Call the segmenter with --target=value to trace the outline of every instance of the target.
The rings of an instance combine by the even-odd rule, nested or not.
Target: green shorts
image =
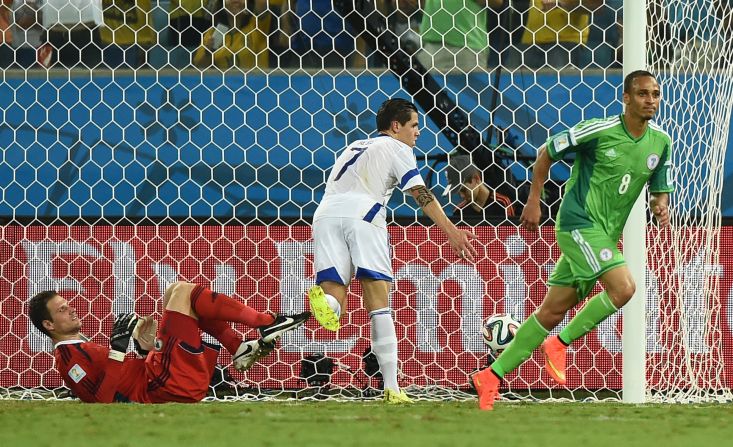
[[[590,293],[599,277],[604,273],[626,263],[622,253],[618,250],[617,243],[602,230],[595,228],[575,229],[569,232],[556,231],[556,241],[562,253],[552,273],[548,279],[548,285],[572,287],[577,289],[579,300],[583,299]]]

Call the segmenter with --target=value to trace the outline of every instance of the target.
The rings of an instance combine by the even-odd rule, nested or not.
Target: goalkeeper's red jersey
[[[105,403],[130,401],[144,403],[152,402],[147,391],[147,373],[144,359],[128,358],[121,362],[108,358],[110,349],[95,343],[78,340],[69,340],[58,343],[54,352],[56,367],[68,387],[84,402],[100,402]]]
[[[201,342],[197,321],[193,317],[173,311],[165,311],[160,325],[155,350],[150,352],[145,359],[127,358],[122,363],[108,358],[110,349],[101,345],[81,340],[70,340],[57,343],[55,351],[56,367],[66,384],[82,401],[107,403],[112,402],[160,403],[167,402],[197,402],[205,398],[218,356],[218,348]]]
[[[168,349],[150,352],[146,359],[126,358],[123,363],[108,358],[109,348],[93,343],[77,340],[58,343],[55,351],[56,367],[61,374],[66,385],[84,402],[98,403],[122,402],[153,403],[175,402],[188,403],[198,402],[206,396],[218,355],[218,349],[203,344],[195,348],[175,339],[166,338]]]

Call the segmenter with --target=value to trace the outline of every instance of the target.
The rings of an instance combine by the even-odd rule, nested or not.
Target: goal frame
[[[623,313],[622,353],[622,401],[626,403],[643,403],[646,399],[646,284],[647,258],[646,236],[647,230],[646,207],[646,189],[639,197],[630,214],[623,233],[624,242],[623,249],[627,263],[636,284],[635,292],[631,300],[624,306]],[[634,45],[623,45],[623,77],[636,70],[646,69],[647,38],[646,27],[646,16],[647,0],[624,0],[623,7],[624,18],[623,35],[624,42],[634,42]]]

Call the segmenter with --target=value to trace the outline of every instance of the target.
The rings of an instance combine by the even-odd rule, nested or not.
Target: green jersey
[[[546,145],[550,158],[557,161],[570,152],[577,154],[566,186],[556,223],[557,230],[564,231],[593,227],[601,228],[611,237],[618,240],[631,210],[645,184],[649,183],[651,193],[673,192],[674,188],[672,178],[671,153],[671,137],[651,121],[644,135],[639,138],[633,138],[626,128],[623,115],[602,119],[595,119],[584,121],[569,129],[549,138]]]
[[[436,0],[426,0],[423,9],[423,17],[420,29],[423,40],[427,42],[433,42],[458,47],[468,47],[476,51],[484,51],[488,46],[487,17],[487,6],[481,6],[474,0],[454,0],[450,1]]]

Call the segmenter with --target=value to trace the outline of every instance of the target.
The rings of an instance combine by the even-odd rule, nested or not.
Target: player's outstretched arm
[[[435,199],[434,195],[423,185],[413,187],[409,190],[412,195],[425,214],[446,234],[450,245],[455,254],[469,261],[473,262],[477,253],[475,248],[471,245],[470,241],[477,238],[474,234],[468,231],[459,229],[448,219],[439,203]]]
[[[537,231],[541,217],[541,209],[540,202],[544,184],[549,176],[549,172],[552,161],[544,144],[539,150],[534,166],[532,180],[528,199],[520,218],[521,226],[530,231]]]
[[[652,213],[661,227],[670,225],[669,204],[669,193],[652,193],[650,199],[650,203],[649,205]]]

